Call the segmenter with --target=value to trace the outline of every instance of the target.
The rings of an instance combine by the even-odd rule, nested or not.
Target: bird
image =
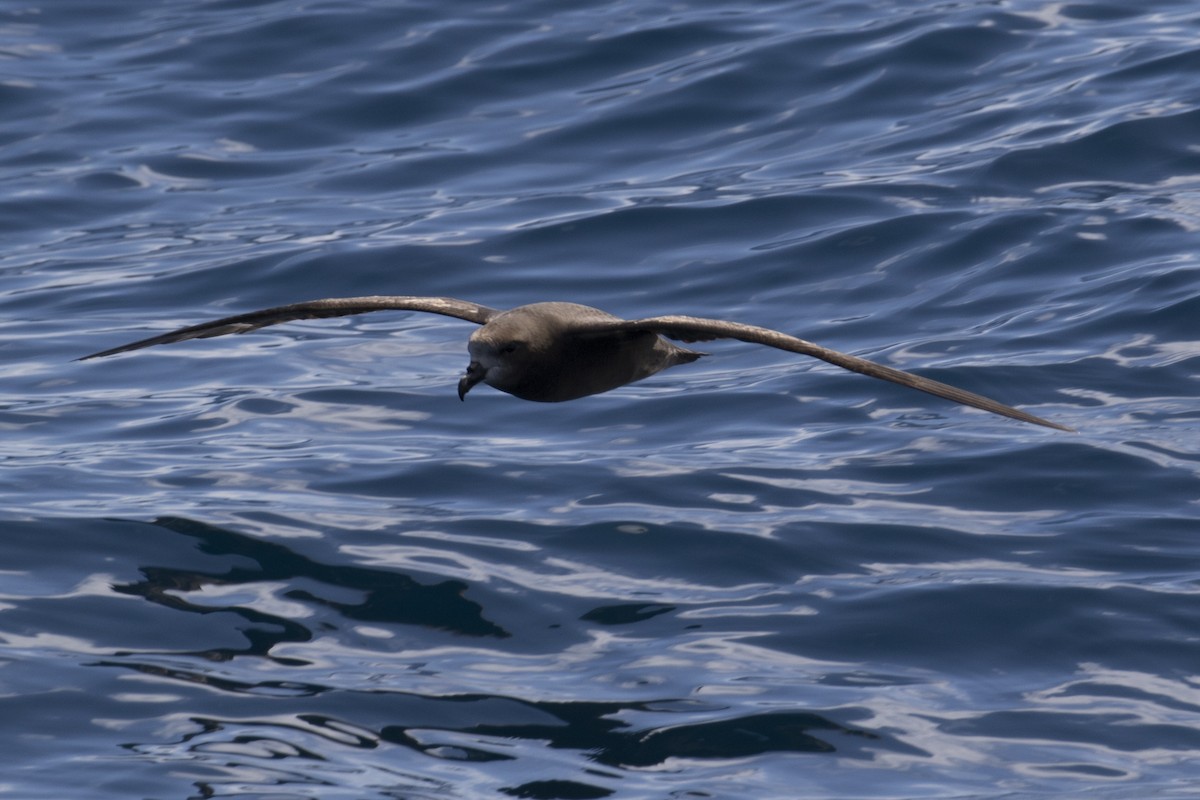
[[[201,323],[83,356],[76,361],[107,357],[152,346],[232,334],[241,334],[289,321],[337,317],[382,311],[418,311],[453,317],[480,325],[468,340],[469,363],[456,388],[461,401],[474,386],[483,383],[521,399],[540,402],[561,402],[606,392],[708,355],[676,344],[731,339],[813,357],[842,368],[1016,420],[1072,433],[1073,429],[972,392],[818,345],[779,331],[737,322],[680,315],[625,319],[593,307],[570,302],[537,302],[503,310],[449,297],[403,296],[369,296],[321,299],[268,308]]]

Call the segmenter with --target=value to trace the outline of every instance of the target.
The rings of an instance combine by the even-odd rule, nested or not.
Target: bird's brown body
[[[644,331],[606,335],[572,335],[572,326],[584,321],[621,322],[620,318],[594,308],[572,303],[546,302],[522,306],[499,314],[472,334],[468,347],[472,360],[459,385],[461,399],[473,385],[481,381],[521,399],[543,402],[561,402],[608,391],[645,378],[667,368],[696,360],[704,354],[674,345],[655,333]]]

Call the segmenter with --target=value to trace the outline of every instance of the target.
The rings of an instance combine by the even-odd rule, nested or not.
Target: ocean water
[[[1200,341],[1200,10],[1190,1],[884,3],[879,1],[438,3],[432,1],[30,0],[0,6],[0,690],[0,796],[19,798],[839,798],[1192,798],[1200,796]],[[792,355],[734,342],[709,342],[710,357],[613,392],[564,404],[528,404],[481,385],[461,404],[455,395],[471,324],[432,315],[393,313],[299,323],[80,363],[73,358],[178,326],[286,302],[363,294],[450,295],[501,308],[550,298],[590,304],[627,317],[681,312],[762,324],[992,396],[1078,429],[1064,434],[984,414]]]

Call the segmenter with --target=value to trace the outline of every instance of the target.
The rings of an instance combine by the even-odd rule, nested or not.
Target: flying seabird
[[[160,344],[246,332],[294,320],[335,317],[387,310],[430,312],[457,318],[481,325],[469,338],[470,362],[457,387],[461,401],[472,387],[481,382],[522,399],[543,402],[560,402],[605,392],[706,355],[671,343],[667,338],[687,343],[729,338],[817,358],[848,370],[913,388],[948,400],[1021,421],[1065,431],[1069,428],[965,390],[836,351],[772,329],[721,320],[674,315],[627,320],[588,306],[566,302],[538,302],[503,311],[449,297],[371,296],[323,299],[250,312],[194,325],[85,356],[77,360],[104,357]]]

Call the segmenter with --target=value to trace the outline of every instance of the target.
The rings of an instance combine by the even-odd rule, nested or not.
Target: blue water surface
[[[1187,1],[705,2],[458,3],[379,0],[32,0],[0,6],[0,458],[0,795],[23,798],[1006,798],[1200,797],[1200,416],[1195,399],[1200,381],[1200,8]],[[712,356],[607,394],[553,406],[524,402],[481,386],[461,404],[454,394],[472,324],[405,312],[306,322],[80,363],[74,358],[178,326],[286,302],[366,294],[449,295],[501,308],[547,299],[578,301],[629,317],[678,312],[761,324],[995,397],[1079,430],[1071,435],[985,414],[779,351],[733,342],[705,343]]]

